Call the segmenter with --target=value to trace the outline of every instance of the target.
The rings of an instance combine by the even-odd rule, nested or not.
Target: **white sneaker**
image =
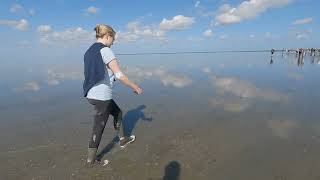
[[[136,138],[135,135],[131,135],[130,137],[121,137],[119,143],[120,147],[123,148],[124,148],[129,144],[135,141]]]

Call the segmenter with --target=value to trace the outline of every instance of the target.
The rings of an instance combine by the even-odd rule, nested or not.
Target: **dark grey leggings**
[[[98,147],[100,143],[103,132],[108,119],[110,113],[114,118],[114,128],[119,130],[119,135],[124,138],[124,130],[122,124],[122,111],[114,101],[113,99],[104,101],[91,99],[88,99],[89,103],[93,105],[94,105],[95,112],[94,117],[94,121],[92,133],[91,137],[89,141],[89,148],[98,148]]]

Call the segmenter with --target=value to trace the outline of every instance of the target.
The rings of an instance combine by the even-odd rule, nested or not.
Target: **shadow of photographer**
[[[165,174],[162,180],[179,180],[180,178],[180,172],[181,170],[179,162],[175,161],[172,161],[166,165],[165,170]]]

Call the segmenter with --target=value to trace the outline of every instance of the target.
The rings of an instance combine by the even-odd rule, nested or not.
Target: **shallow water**
[[[77,66],[35,67],[21,72],[22,77],[8,80],[2,76],[0,86],[2,90],[0,109],[1,118],[0,127],[0,179],[167,179],[233,179],[246,180],[250,179],[283,180],[319,179],[320,124],[319,120],[320,86],[317,82],[320,72],[319,57],[306,56],[303,65],[297,65],[297,59],[294,55],[278,54],[271,58],[269,53],[219,53],[211,54],[155,55],[119,56],[120,62],[128,76],[143,87],[144,95],[136,96],[117,81],[113,98],[123,110],[126,129],[138,136],[135,143],[122,150],[112,141],[116,135],[112,127],[112,117],[109,120],[99,149],[103,152],[102,158],[110,161],[109,165],[88,169],[83,166],[86,155],[87,142],[91,130],[93,109],[82,96],[82,61],[75,62]]]

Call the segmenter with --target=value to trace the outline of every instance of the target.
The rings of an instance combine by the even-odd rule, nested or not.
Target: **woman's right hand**
[[[136,86],[138,85],[134,86],[133,91],[135,93],[138,95],[142,94],[143,90],[138,86]]]

